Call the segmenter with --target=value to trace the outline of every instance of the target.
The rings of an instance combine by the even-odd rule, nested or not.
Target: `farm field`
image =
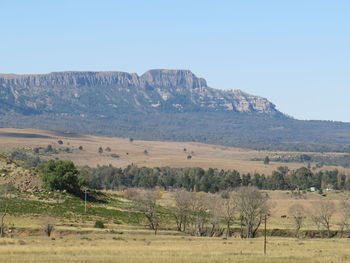
[[[15,263],[31,263],[86,262],[151,263],[170,263],[181,262],[185,263],[204,262],[211,263],[232,262],[236,263],[247,262],[292,263],[298,262],[307,263],[325,263],[350,262],[350,239],[305,239],[283,238],[268,238],[267,255],[263,255],[263,238],[249,239],[244,240],[233,238],[228,239],[199,237],[179,236],[160,233],[156,237],[149,232],[130,234],[77,234],[57,237],[53,240],[43,236],[37,237],[25,236],[13,239],[0,239],[0,262]]]
[[[296,169],[306,165],[305,163],[281,162],[272,162],[268,165],[264,165],[262,161],[251,161],[255,158],[263,158],[268,155],[277,153],[275,152],[259,151],[254,150],[231,147],[188,142],[168,142],[135,140],[131,141],[127,138],[119,138],[72,134],[68,134],[41,130],[0,128],[0,151],[5,152],[9,152],[18,149],[31,149],[37,147],[47,147],[50,143],[54,148],[67,147],[72,151],[69,153],[62,151],[58,153],[39,157],[48,159],[57,158],[71,160],[78,166],[88,165],[93,167],[99,165],[107,165],[111,164],[116,167],[125,167],[131,163],[138,166],[157,167],[200,167],[205,169],[210,168],[227,169],[236,169],[242,173],[255,172],[269,174],[279,166],[287,166],[291,169]],[[336,168],[346,173],[350,173],[350,169],[336,166],[325,166],[321,169],[332,169]],[[110,151],[98,152],[99,146],[103,149],[110,148]],[[58,145],[58,140],[62,140],[63,145]],[[118,155],[118,158],[111,157],[112,154]],[[83,146],[83,150],[78,150],[79,146]],[[333,155],[337,155],[337,153],[329,153]],[[191,155],[191,159],[186,158]]]

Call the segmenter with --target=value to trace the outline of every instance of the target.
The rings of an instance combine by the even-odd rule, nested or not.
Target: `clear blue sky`
[[[278,0],[274,1],[264,0],[217,1],[195,0],[155,0],[95,1],[81,0],[40,1],[0,0],[0,73],[44,73],[54,71],[79,70],[115,70],[142,73],[149,69],[158,68],[190,69],[198,76],[205,78],[211,87],[223,89],[241,89],[247,92],[266,97],[276,104],[281,111],[300,119],[320,119],[350,121],[350,1],[330,0]]]

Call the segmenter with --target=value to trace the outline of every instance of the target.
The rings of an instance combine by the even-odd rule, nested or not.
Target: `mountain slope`
[[[42,75],[0,75],[0,90],[2,110],[10,109],[24,114],[63,113],[72,115],[81,114],[111,116],[117,113],[141,112],[148,113],[173,112],[226,111],[262,113],[272,114],[278,112],[273,104],[264,98],[250,95],[239,90],[227,91],[209,88],[204,79],[198,78],[191,72],[187,70],[151,70],[140,76],[122,72],[61,72]]]
[[[248,94],[238,90],[221,90],[208,87],[205,80],[197,77],[189,70],[151,70],[140,76],[123,72],[61,72],[37,75],[0,75],[0,127],[36,128],[123,137],[133,137],[143,139],[181,141],[193,141],[263,149],[303,151],[343,151],[350,152],[350,123],[314,121],[302,121],[291,118],[278,111],[275,105],[264,98]]]

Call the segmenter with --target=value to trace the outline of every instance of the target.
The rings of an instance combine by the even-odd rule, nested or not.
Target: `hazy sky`
[[[269,1],[265,0],[216,1],[196,0],[155,0],[95,1],[81,0],[40,1],[0,0],[0,73],[45,73],[55,71],[78,70],[112,70],[142,73],[149,69],[159,68],[178,69],[190,69],[198,76],[205,78],[211,87],[223,89],[241,89],[247,92],[265,97],[274,102],[281,111],[300,119],[320,119],[350,121],[350,1],[330,0],[284,0]]]

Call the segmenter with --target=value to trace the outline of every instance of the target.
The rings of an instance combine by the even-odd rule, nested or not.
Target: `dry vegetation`
[[[205,238],[164,235],[153,236],[147,233],[139,234],[87,234],[79,234],[72,236],[64,236],[52,240],[44,236],[36,237],[22,237],[14,239],[6,239],[0,240],[0,262],[15,263],[24,263],[93,262],[112,262],[125,263],[140,262],[144,263],[197,262],[219,263],[226,262],[246,262],[293,263],[297,262],[314,263],[349,262],[350,258],[349,239],[332,240],[322,239],[302,240],[287,238],[268,238],[267,256],[263,256],[263,238],[251,240],[212,238]]]
[[[171,142],[149,141],[136,140],[130,141],[129,138],[121,138],[103,137],[83,135],[71,135],[47,131],[28,129],[20,129],[0,128],[0,151],[8,152],[15,149],[32,148],[40,146],[45,147],[50,144],[54,147],[68,147],[73,150],[73,153],[59,152],[61,153],[46,157],[49,158],[57,157],[61,159],[71,159],[77,166],[87,165],[92,166],[112,164],[117,167],[125,167],[132,163],[139,166],[156,167],[194,167],[228,169],[236,169],[242,173],[255,172],[269,174],[279,166],[286,165],[291,169],[295,169],[306,165],[301,163],[290,163],[272,162],[268,165],[264,165],[261,161],[251,161],[252,158],[262,158],[272,152],[257,151],[246,149],[197,143],[185,142]],[[338,169],[350,173],[350,169],[337,167]],[[112,153],[119,155],[119,158],[111,158]],[[103,153],[97,152],[100,147],[104,149]],[[63,145],[58,145],[58,140],[63,140]],[[334,167],[325,166],[323,169],[333,169]],[[83,146],[83,150],[78,150],[79,146]],[[186,158],[189,154],[193,157],[190,159]],[[105,151],[109,147],[112,151]],[[29,138],[32,136],[36,136],[36,138]]]

